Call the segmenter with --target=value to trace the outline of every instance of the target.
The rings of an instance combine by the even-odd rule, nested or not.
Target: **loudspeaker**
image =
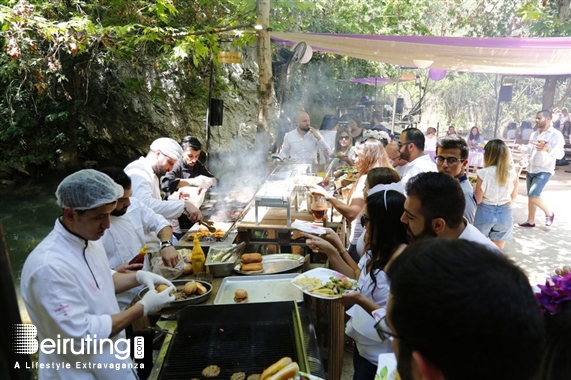
[[[512,99],[512,92],[513,86],[501,86],[499,94],[499,101],[510,102]]]
[[[401,114],[403,113],[404,105],[404,98],[397,98],[396,105],[396,112],[397,114]]]
[[[215,99],[213,98],[210,102],[210,125],[221,126],[223,123],[223,100],[219,99]]]

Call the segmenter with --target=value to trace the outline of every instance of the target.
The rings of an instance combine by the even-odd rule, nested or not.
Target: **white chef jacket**
[[[153,244],[158,249],[160,242],[157,235],[160,230],[171,225],[166,219],[141,203],[138,199],[131,197],[131,203],[126,214],[121,216],[111,216],[111,222],[110,227],[101,239],[106,252],[110,267],[114,269],[123,263],[127,263],[137,255],[143,246]],[[116,295],[121,310],[124,310],[138,293],[143,286],[139,286],[122,293]],[[151,236],[152,242],[148,241],[148,236]]]
[[[281,150],[279,155],[282,159],[289,158],[301,162],[316,163],[318,149],[327,150],[331,153],[332,152],[326,141],[325,142],[323,137],[321,140],[317,140],[313,134],[309,132],[302,136],[297,129],[297,128],[285,134]]]
[[[360,355],[375,365],[378,363],[378,357],[380,353],[393,352],[392,347],[392,343],[388,340],[383,342],[378,335],[374,326],[376,322],[372,315],[368,313],[360,306],[356,304],[349,308],[346,312],[351,318],[346,325],[345,333],[354,340]],[[358,284],[361,294],[381,307],[386,307],[388,296],[390,289],[390,282],[385,272],[378,269],[375,275],[377,282],[375,286],[371,278],[370,273],[366,272],[367,263],[371,258],[371,251],[367,251],[360,259],[358,266],[361,271],[358,281]]]
[[[405,165],[405,169],[404,174],[401,179],[402,184],[406,192],[406,185],[409,180],[416,175],[423,172],[437,172],[437,167],[428,154],[424,154]]]
[[[99,338],[107,339],[111,332],[112,326],[111,315],[119,313],[119,307],[115,298],[112,274],[101,241],[87,241],[71,233],[57,219],[53,230],[29,255],[23,267],[21,279],[21,293],[31,319],[38,331],[38,343],[47,338],[64,343],[62,339],[73,338],[75,353],[81,350],[81,339],[96,337],[97,348],[99,351]],[[104,353],[93,354],[94,342],[84,342],[84,355],[72,354],[68,343],[66,352],[45,354],[40,350],[39,363],[70,363],[70,369],[39,369],[39,379],[137,379],[129,354],[125,359],[118,359],[115,354],[110,352],[108,343],[104,345]],[[117,341],[126,337],[123,331],[110,339],[123,357],[128,348],[126,341]],[[124,369],[108,368],[83,368],[82,363],[109,365],[126,365]],[[87,346],[91,348],[87,355]],[[79,369],[75,366],[79,362]]]
[[[125,167],[124,171],[131,179],[132,185],[133,197],[138,198],[142,203],[167,219],[176,219],[183,213],[185,204],[183,200],[177,201],[165,201],[161,199],[159,180],[152,169],[149,165],[145,157],[142,157],[138,160],[134,161]]]
[[[550,126],[547,130],[542,133],[538,130],[532,133],[530,137],[529,142],[524,152],[529,153],[528,165],[526,169],[528,173],[534,173],[546,172],[553,175],[555,170],[556,159],[561,158],[565,154],[564,149],[565,142],[562,133],[558,130]],[[545,141],[547,146],[552,150],[550,152],[544,151],[537,151],[536,146],[532,143],[536,143],[538,141]]]

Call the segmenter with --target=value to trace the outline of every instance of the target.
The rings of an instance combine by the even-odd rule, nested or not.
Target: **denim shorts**
[[[540,197],[541,193],[542,193],[543,189],[551,177],[552,176],[549,172],[529,173],[529,171],[526,175],[526,181],[528,197],[532,198],[536,198]]]
[[[497,206],[485,204],[478,204],[473,225],[481,232],[492,240],[504,242],[512,239],[513,227],[513,223],[512,208],[510,204],[501,206]]]

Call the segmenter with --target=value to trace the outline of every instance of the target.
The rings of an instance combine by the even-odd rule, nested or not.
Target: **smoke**
[[[211,221],[233,221],[253,197],[269,174],[267,167],[269,143],[264,135],[258,134],[254,146],[250,148],[235,138],[230,143],[227,152],[220,153],[211,159],[208,164],[209,168],[218,180],[216,188],[211,190],[211,196],[215,197],[217,201],[211,216]]]

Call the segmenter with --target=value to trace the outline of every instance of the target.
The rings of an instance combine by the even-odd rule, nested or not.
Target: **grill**
[[[287,218],[287,226],[291,226],[291,204],[293,199],[295,199],[296,211],[298,202],[297,197],[297,192],[294,191],[297,186],[290,181],[296,176],[307,174],[311,166],[303,164],[298,164],[294,165],[286,165],[278,166],[270,175],[262,186],[255,195],[255,216],[256,226],[259,222],[258,217],[258,207],[281,207],[286,208]]]
[[[222,369],[217,378],[228,379],[236,372],[245,372],[247,376],[262,373],[264,369],[284,356],[289,356],[300,365],[301,370],[325,378],[325,373],[321,361],[314,329],[308,313],[305,309],[297,309],[295,302],[273,302],[268,303],[229,305],[195,305],[184,308],[177,315],[178,328],[171,342],[159,375],[159,379],[203,378],[201,370],[210,365],[216,365]]]

